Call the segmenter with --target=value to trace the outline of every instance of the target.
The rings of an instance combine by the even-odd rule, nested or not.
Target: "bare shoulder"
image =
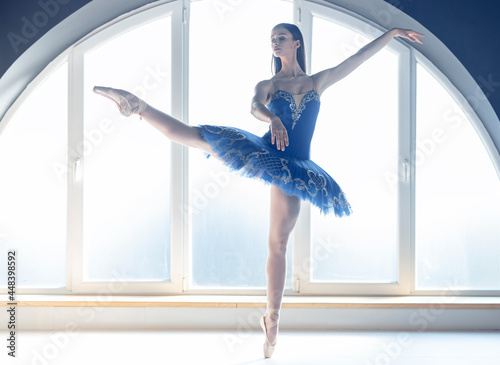
[[[274,85],[272,79],[267,79],[269,80],[263,80],[257,83],[256,87],[255,85],[255,90],[254,101],[259,101],[263,103],[263,104],[267,104],[268,101],[271,97],[271,93],[272,93],[274,89]]]
[[[271,79],[265,80],[260,81],[256,86],[256,91],[261,91],[272,92],[274,88],[274,85],[272,77]]]

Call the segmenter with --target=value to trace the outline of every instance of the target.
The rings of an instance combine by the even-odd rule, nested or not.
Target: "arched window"
[[[398,92],[402,82],[397,71],[400,64],[407,62],[406,48],[395,42],[382,50],[348,76],[334,85],[322,95],[321,111],[312,149],[313,158],[336,178],[343,188],[351,204],[354,213],[345,220],[332,220],[329,216],[323,217],[316,210],[311,210],[311,252],[326,252],[313,255],[314,262],[311,277],[311,283],[353,284],[357,285],[381,283],[389,285],[398,283],[398,188],[397,183],[388,183],[387,176],[389,172],[397,176],[399,167],[399,155],[405,153],[399,149],[400,124],[406,119],[398,120],[398,102],[405,95]],[[378,30],[369,28],[367,24],[334,12],[326,12],[312,7],[312,71],[316,72],[341,62],[374,38],[368,34],[377,34]]]
[[[472,115],[467,115],[460,105],[458,95],[439,82],[439,70],[432,70],[432,66],[421,60],[417,65],[417,111],[415,162],[416,170],[416,187],[415,258],[416,266],[415,281],[417,290],[500,290],[500,228],[498,224],[500,216],[500,186],[499,177],[480,136],[484,133],[481,124],[476,121]]]
[[[17,106],[15,113],[7,120],[2,121],[2,130],[0,136],[0,242],[2,249],[18,249],[18,261],[23,268],[17,271],[18,288],[64,288],[66,284],[66,273],[68,269],[66,263],[67,246],[66,242],[67,184],[67,143],[68,125],[67,121],[68,89],[68,65],[65,61],[57,60],[50,71],[40,75],[40,83],[34,88],[30,88],[27,96],[22,104]],[[0,285],[6,288],[6,276],[1,276]]]
[[[230,125],[248,130],[258,135],[264,134],[269,126],[250,115],[249,111],[255,84],[270,74],[270,30],[279,22],[293,22],[293,3],[280,0],[258,0],[231,2],[209,1],[197,1],[192,3],[190,9],[189,50],[189,123],[193,125],[204,124]],[[267,242],[269,223],[269,188],[259,182],[237,176],[213,158],[207,160],[202,152],[189,150],[189,184],[188,211],[190,236],[189,245],[192,256],[190,263],[192,276],[189,285],[198,290],[206,288],[264,288],[266,284],[265,264],[267,255]],[[290,239],[286,262],[291,266],[293,247]],[[287,274],[286,288],[291,289],[291,269]],[[255,27],[255,18],[260,23]]]
[[[266,0],[232,1],[199,0],[147,6],[100,29],[75,44],[44,71],[15,104],[0,126],[0,243],[19,251],[19,287],[26,292],[95,293],[116,281],[126,281],[121,293],[236,293],[263,294],[266,285],[265,268],[269,214],[269,187],[231,173],[216,160],[171,142],[143,120],[119,116],[115,105],[92,93],[93,85],[107,85],[132,91],[156,107],[191,125],[204,124],[232,125],[262,135],[269,127],[248,114],[254,85],[271,74],[270,29],[279,22],[297,22],[304,35],[310,74],[336,65],[387,30],[345,9],[303,1]],[[323,94],[311,157],[341,184],[355,212],[348,218],[323,217],[305,202],[288,248],[286,294],[425,294],[437,291],[491,294],[499,290],[500,227],[500,183],[489,139],[476,115],[466,108],[466,101],[445,77],[407,43],[397,39]]]

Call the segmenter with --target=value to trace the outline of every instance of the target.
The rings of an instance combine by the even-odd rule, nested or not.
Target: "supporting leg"
[[[297,197],[285,195],[279,188],[272,186],[271,191],[271,211],[269,237],[269,253],[266,267],[267,281],[267,310],[264,319],[267,329],[267,338],[271,344],[276,342],[278,331],[278,326],[272,326],[272,323],[278,321],[282,300],[286,275],[286,252],[288,240],[297,220],[300,209],[300,201]]]

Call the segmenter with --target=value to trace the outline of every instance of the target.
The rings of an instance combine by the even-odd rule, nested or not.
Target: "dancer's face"
[[[293,37],[290,31],[283,27],[279,27],[272,30],[271,37],[271,44],[273,53],[275,57],[290,57],[294,55],[301,41],[293,40]]]

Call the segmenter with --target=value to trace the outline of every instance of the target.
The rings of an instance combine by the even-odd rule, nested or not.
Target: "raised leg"
[[[288,196],[275,186],[271,186],[271,208],[269,238],[268,248],[269,252],[266,268],[267,280],[267,310],[264,319],[267,329],[267,337],[270,343],[275,344],[278,332],[278,326],[272,326],[273,322],[279,321],[279,311],[281,306],[286,275],[286,254],[288,239],[296,223],[300,210],[300,200],[296,197],[292,196]]]
[[[212,150],[208,142],[202,138],[197,128],[185,124],[173,117],[155,108],[148,105],[147,109],[141,114],[142,118],[173,141],[187,146],[201,149],[212,155],[215,155]]]
[[[149,105],[134,95],[125,90],[96,86],[93,92],[104,96],[116,103],[121,114],[128,116],[132,114],[139,114],[141,117],[166,136],[173,141],[180,144],[201,149],[214,156],[215,156],[209,144],[202,137],[196,127],[193,127],[185,124],[173,117]]]

